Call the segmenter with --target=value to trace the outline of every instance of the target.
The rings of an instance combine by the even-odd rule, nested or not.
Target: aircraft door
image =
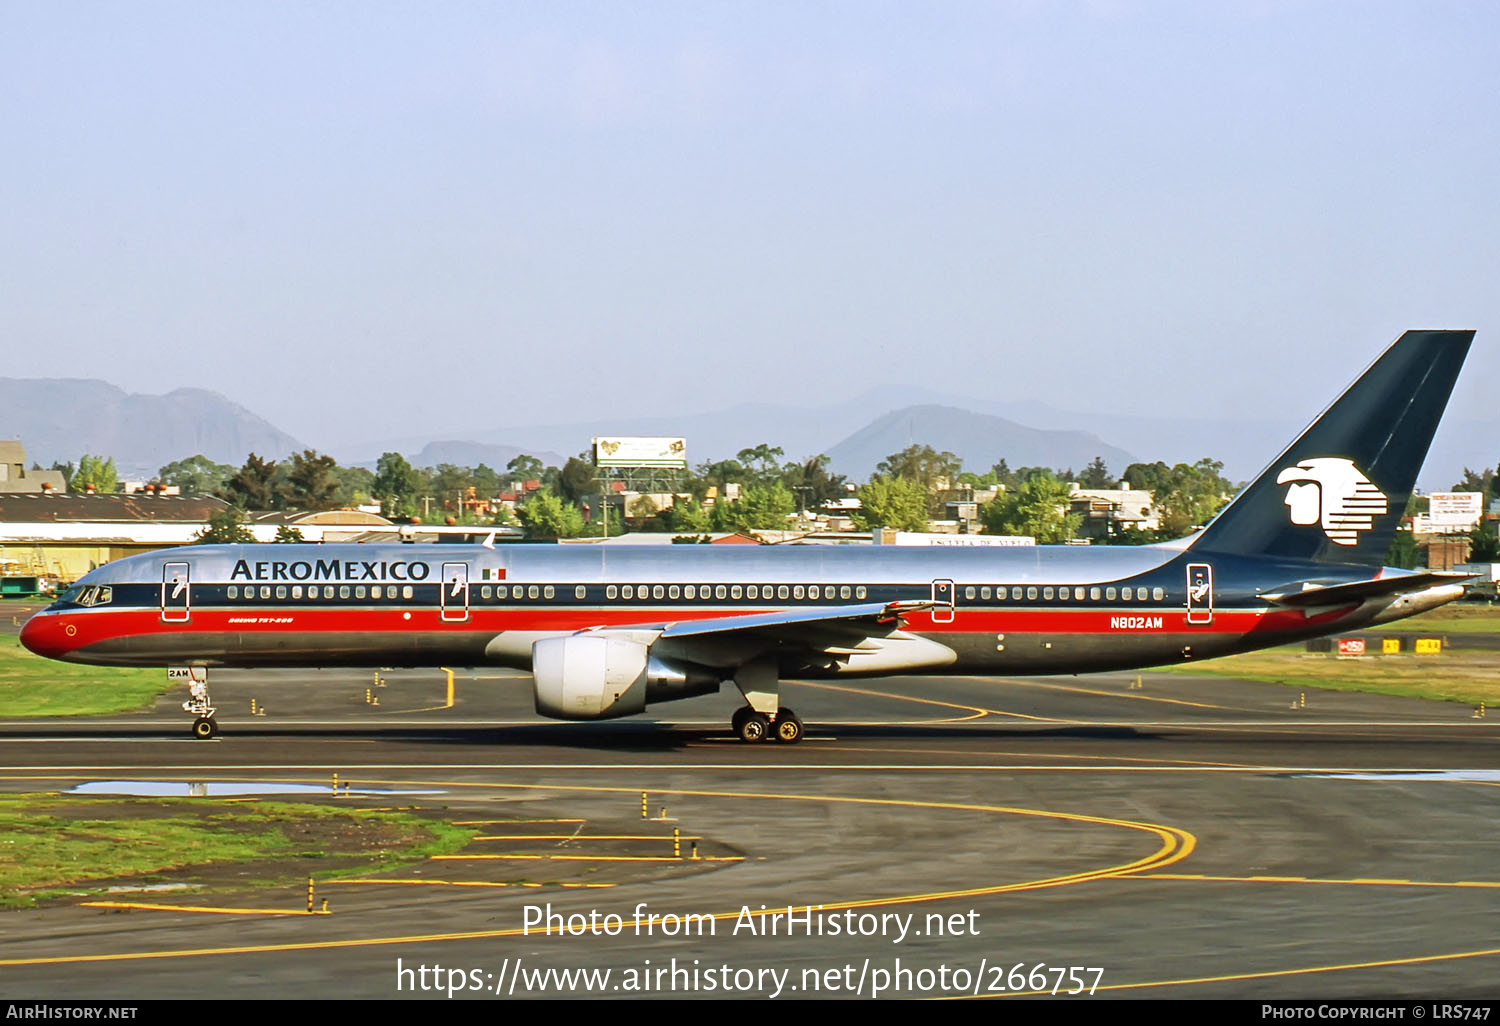
[[[950,578],[933,580],[931,593],[932,601],[939,604],[931,610],[933,623],[948,623],[954,620],[954,609],[956,594],[956,589],[954,583]]]
[[[1212,568],[1209,564],[1196,563],[1187,565],[1187,623],[1201,625],[1211,624],[1213,619],[1213,601]]]
[[[166,622],[187,622],[190,618],[190,595],[189,564],[185,562],[169,562],[164,565],[161,589],[161,621]]]
[[[468,567],[466,563],[458,562],[446,562],[442,568],[441,595],[441,617],[442,621],[463,622],[469,618],[469,596]]]

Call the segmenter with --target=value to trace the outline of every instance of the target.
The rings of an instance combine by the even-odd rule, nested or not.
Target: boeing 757
[[[912,674],[1036,675],[1130,669],[1202,660],[1385,623],[1458,599],[1464,575],[1388,568],[1384,559],[1470,344],[1473,331],[1407,331],[1201,531],[1180,542],[1144,546],[924,547],[872,546],[667,546],[649,549],[586,545],[243,545],[182,547],[120,559],[88,574],[26,623],[20,639],[32,652],[73,663],[161,667],[192,680],[194,735],[213,738],[218,729],[204,679],[210,667],[504,666],[531,671],[536,712],[559,719],[588,720],[634,715],[657,703],[710,693],[731,681],[745,698],[731,725],[741,741],[800,741],[804,724],[780,702],[779,681]]]

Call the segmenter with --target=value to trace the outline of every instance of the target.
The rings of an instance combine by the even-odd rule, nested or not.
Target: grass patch
[[[1434,656],[1407,654],[1340,659],[1333,655],[1307,654],[1301,646],[1283,648],[1218,658],[1191,665],[1159,668],[1166,672],[1246,679],[1303,687],[1371,693],[1495,706],[1500,703],[1500,653],[1447,652]]]
[[[0,638],[0,717],[15,718],[42,716],[93,715],[109,714],[138,709],[152,704],[158,696],[172,687],[164,669],[95,667],[45,659],[26,650],[15,637]]]
[[[1500,605],[1466,602],[1449,604],[1413,617],[1367,629],[1373,633],[1407,632],[1493,634],[1500,635]]]
[[[404,811],[366,810],[283,802],[232,803],[198,799],[154,800],[26,795],[0,798],[0,906],[23,907],[49,897],[96,893],[121,882],[246,883],[241,877],[226,882],[222,870],[254,864],[258,875],[292,881],[315,873],[323,877],[376,871],[462,849],[477,832]]]

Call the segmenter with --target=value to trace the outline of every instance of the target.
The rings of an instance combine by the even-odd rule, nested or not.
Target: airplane
[[[640,714],[648,705],[716,692],[731,681],[745,698],[730,724],[741,741],[798,742],[805,727],[794,711],[780,704],[779,680],[923,674],[1035,675],[1135,669],[1223,656],[1386,623],[1460,598],[1467,575],[1384,567],[1386,554],[1475,332],[1407,331],[1201,531],[1181,541],[1141,546],[918,547],[876,546],[665,546],[648,550],[586,545],[272,544],[187,546],[124,558],[90,572],[24,625],[20,640],[32,653],[95,666],[168,666],[169,676],[189,679],[194,737],[211,738],[219,732],[206,684],[208,667],[336,667],[506,666],[532,672],[536,713],[572,721]]]

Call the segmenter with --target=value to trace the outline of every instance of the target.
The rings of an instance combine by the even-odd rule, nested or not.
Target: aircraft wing
[[[1327,585],[1311,581],[1296,582],[1263,594],[1261,598],[1285,607],[1297,608],[1354,604],[1375,598],[1397,595],[1443,585],[1457,584],[1471,579],[1476,575],[1459,572],[1431,571],[1427,572]]]
[[[918,600],[791,610],[657,624],[602,628],[588,633],[649,633],[655,636],[654,651],[704,665],[733,666],[772,652],[785,661],[823,669],[839,666],[860,672],[885,672],[949,664],[956,659],[955,653],[945,645],[902,631],[902,615],[943,605],[929,600]]]

